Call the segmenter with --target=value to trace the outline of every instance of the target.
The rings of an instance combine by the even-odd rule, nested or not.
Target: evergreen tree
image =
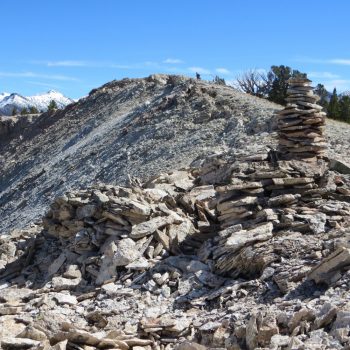
[[[216,75],[213,80],[214,83],[220,85],[226,85],[225,79],[224,78],[220,78],[220,77]]]
[[[314,92],[314,93],[320,97],[318,104],[327,109],[328,105],[328,98],[329,94],[327,90],[326,89],[323,84],[319,84],[315,87]]]
[[[338,119],[339,119],[340,115],[340,110],[339,101],[336,89],[335,87],[334,89],[329,102],[327,112],[329,118]]]
[[[350,123],[350,96],[345,95],[341,97],[339,101],[339,118],[344,121]]]
[[[12,110],[12,116],[16,116],[18,112],[17,111],[16,107],[15,106]]]
[[[27,108],[23,108],[21,111],[21,115],[27,115],[28,113],[28,109]]]
[[[32,114],[38,114],[39,112],[37,108],[33,106],[32,105],[29,109],[29,113]]]
[[[57,103],[53,100],[51,100],[48,106],[48,111],[51,112],[52,112],[58,109]]]
[[[306,78],[306,74],[301,72],[297,70],[293,70],[287,66],[282,65],[278,66],[272,66],[270,71],[267,75],[265,82],[266,82],[266,94],[269,100],[276,103],[284,105],[286,104],[285,98],[287,97],[288,81],[291,77],[301,77]]]

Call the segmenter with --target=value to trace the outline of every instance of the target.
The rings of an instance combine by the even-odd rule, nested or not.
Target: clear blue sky
[[[329,90],[336,86],[339,91],[350,90],[350,47],[349,43],[350,27],[350,0],[296,0],[292,1],[276,0],[178,0],[174,1],[158,0],[56,0],[21,0],[7,1],[3,0],[0,7],[1,15],[0,91],[17,92],[26,95],[42,92],[51,89],[56,89],[73,98],[78,98],[88,93],[91,89],[111,80],[126,77],[142,77],[156,72],[185,74],[192,76],[198,70],[207,80],[216,74],[230,81],[242,71],[252,68],[268,70],[271,65],[284,64],[308,73],[315,83],[322,82]]]

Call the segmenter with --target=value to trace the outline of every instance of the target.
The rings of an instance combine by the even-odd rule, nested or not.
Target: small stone
[[[338,309],[338,308],[330,303],[325,303],[319,312],[316,316],[316,318],[314,322],[314,329],[317,329],[322,328],[330,324],[334,319],[337,313]]]
[[[51,347],[55,350],[66,350],[67,346],[68,339],[67,341],[67,339],[62,341],[61,341],[57,343],[53,346]]]
[[[101,290],[105,292],[107,295],[112,297],[116,295],[118,291],[122,288],[122,285],[113,283],[108,283],[101,286]]]
[[[270,349],[273,350],[278,350],[284,347],[288,346],[288,345],[290,342],[290,337],[286,335],[284,335],[276,334],[272,336],[270,342]]]
[[[56,293],[53,298],[54,299],[56,300],[58,304],[65,305],[72,305],[72,306],[77,304],[78,302],[76,297],[72,295],[68,294],[60,293]]]
[[[169,286],[165,285],[163,285],[161,289],[161,294],[162,292],[163,297],[168,298],[171,296],[171,288]]]
[[[152,234],[168,225],[174,224],[175,223],[179,223],[183,222],[183,220],[179,215],[174,212],[171,212],[171,215],[165,216],[161,216],[152,218],[149,220],[136,225],[132,227],[132,230],[130,234],[130,237],[134,239],[138,239]]]
[[[312,269],[308,276],[309,279],[313,280],[317,283],[323,282],[329,285],[340,279],[341,275],[340,276],[339,270],[344,267],[350,265],[350,248],[341,247],[321,261],[316,267]]]
[[[149,266],[149,264],[146,258],[142,257],[141,257],[136,260],[125,266],[127,269],[134,270],[144,270],[148,268]]]
[[[13,315],[18,314],[22,311],[22,307],[8,306],[6,306],[0,305],[0,316],[3,315]]]
[[[257,348],[258,344],[257,335],[258,337],[257,317],[258,316],[254,313],[253,313],[249,320],[247,324],[245,337],[247,346],[249,350],[253,350]]]
[[[144,284],[143,287],[147,290],[151,292],[153,292],[158,289],[158,287],[155,281],[151,280],[150,280]]]
[[[136,247],[136,243],[131,239],[129,238],[125,238],[116,243],[117,247],[117,249],[113,257],[113,262],[115,266],[125,266],[131,263],[137,259],[140,255],[140,254]]]
[[[68,269],[63,273],[63,277],[71,279],[79,278],[79,280],[82,276],[82,274],[80,270],[78,265],[70,265],[66,268]]]
[[[209,286],[210,287],[217,288],[224,284],[226,280],[224,278],[212,273],[205,270],[200,270],[195,273],[195,274],[199,281],[204,284]]]
[[[199,271],[201,270],[205,271],[209,271],[210,270],[209,266],[205,264],[198,260],[191,260],[187,267],[187,271],[190,272],[194,273]]]
[[[197,343],[191,342],[185,342],[178,345],[173,349],[178,350],[207,350],[208,348],[204,346]]]
[[[301,323],[299,322],[306,320],[306,321],[310,321],[314,320],[315,317],[314,312],[313,310],[305,308],[302,308],[302,309],[298,311],[293,315],[288,324],[289,329],[291,333],[292,333],[295,328]]]
[[[79,207],[76,211],[76,218],[80,220],[86,218],[93,217],[97,209],[96,205],[92,204],[88,204],[81,207]]]
[[[60,277],[53,277],[51,283],[52,283],[52,287],[53,289],[58,291],[63,290],[70,290],[75,288],[80,284],[81,280],[82,279],[77,278],[75,279],[71,279]]]
[[[157,273],[153,275],[153,279],[158,285],[162,286],[169,278],[169,273],[167,272],[166,271],[163,275],[159,273]]]
[[[61,253],[51,264],[48,268],[48,276],[51,276],[57,273],[66,260],[66,256],[65,253]]]
[[[92,198],[99,204],[104,204],[109,202],[109,197],[101,192],[102,191],[95,190],[97,191],[93,191]]]
[[[0,340],[2,341],[0,342],[2,349],[6,350],[23,349],[29,349],[33,347],[37,347],[40,345],[40,341],[24,338],[5,338]]]
[[[37,329],[32,326],[28,326],[16,337],[21,338],[27,338],[38,341],[43,341],[47,340],[46,334],[38,329]]]

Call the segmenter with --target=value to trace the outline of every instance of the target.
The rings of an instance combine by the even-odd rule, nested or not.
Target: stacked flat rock
[[[44,226],[52,236],[59,238],[70,251],[81,256],[85,262],[84,274],[98,285],[116,277],[116,269],[123,269],[129,273],[138,274],[153,267],[161,258],[165,258],[170,254],[178,254],[195,251],[211,234],[210,229],[210,213],[206,203],[210,198],[215,196],[214,186],[195,186],[190,171],[175,171],[152,179],[145,184],[145,188],[134,186],[130,188],[115,186],[98,186],[70,193],[56,199],[44,220]],[[57,261],[64,261],[65,252]],[[199,218],[192,221],[191,216]]]
[[[285,160],[271,161],[274,152],[262,152],[258,154],[237,156],[228,166],[216,161],[217,167],[207,167],[206,172],[200,174],[201,182],[206,183],[218,180],[227,184],[214,187],[218,195],[209,204],[209,208],[215,207],[217,218],[220,224],[220,230],[215,237],[202,248],[201,255],[209,258],[213,263],[216,272],[222,274],[228,274],[233,277],[258,274],[278,257],[279,246],[281,242],[273,238],[277,235],[284,239],[283,244],[287,244],[288,240],[294,235],[310,234],[315,235],[323,233],[334,227],[339,227],[345,224],[344,218],[350,215],[350,205],[345,202],[333,202],[328,199],[334,189],[325,183],[327,164],[323,159],[318,159],[316,163],[311,163],[300,160]]]
[[[102,185],[67,193],[54,201],[44,220],[44,229],[33,227],[33,231],[15,233],[8,237],[0,237],[0,349],[28,349],[89,350],[118,349],[123,350],[250,349],[272,349],[293,348],[317,349],[313,346],[295,347],[296,335],[304,342],[314,331],[333,341],[331,348],[340,350],[350,343],[348,323],[350,312],[349,295],[350,235],[350,176],[332,172],[323,158],[314,163],[301,160],[276,160],[275,152],[262,149],[258,153],[214,155],[203,161],[201,166],[159,175],[142,184],[136,181],[129,187]],[[328,294],[317,297],[320,290],[310,284],[310,280],[338,287],[329,289],[339,310],[330,304]],[[199,342],[204,345],[192,344],[187,342]],[[321,344],[317,337],[314,344]]]
[[[279,149],[284,159],[308,159],[310,160],[323,155],[326,148],[326,142],[323,136],[323,127],[325,123],[325,119],[326,113],[322,112],[322,107],[316,103],[320,98],[312,92],[314,87],[310,86],[311,81],[306,78],[292,78],[287,82],[289,83],[287,102],[286,108],[278,112]]]
[[[339,227],[346,224],[345,218],[350,216],[350,205],[343,201],[330,201],[334,191],[334,179],[327,177],[327,164],[322,158],[313,163],[300,160],[274,160],[271,152],[262,149],[261,153],[250,155],[234,155],[234,159],[224,161],[217,158],[210,159],[200,170],[177,171],[154,178],[142,185],[129,188],[105,185],[69,193],[55,200],[44,221],[44,226],[50,234],[61,239],[66,249],[81,256],[85,263],[85,275],[96,284],[100,285],[118,276],[117,271],[126,275],[131,273],[134,280],[140,272],[152,269],[159,260],[174,254],[193,254],[200,250],[200,258],[218,273],[232,276],[257,274],[278,257],[272,251],[276,248],[272,243],[276,234],[289,237],[292,231],[302,234],[320,234],[334,227]],[[347,199],[349,193],[340,186],[336,196]],[[146,287],[152,289],[152,285]]]

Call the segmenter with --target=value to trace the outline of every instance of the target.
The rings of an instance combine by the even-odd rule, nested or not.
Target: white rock
[[[56,300],[58,304],[76,305],[78,303],[77,298],[73,295],[61,293],[55,293],[53,298]]]

